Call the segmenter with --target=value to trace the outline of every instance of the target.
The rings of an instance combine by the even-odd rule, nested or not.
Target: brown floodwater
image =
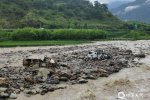
[[[68,87],[66,89],[58,90],[49,93],[43,96],[39,95],[36,95],[29,97],[24,96],[24,93],[20,94],[17,100],[150,100],[150,49],[150,43],[149,39],[148,41],[142,40],[144,41],[111,41],[97,42],[92,44],[88,44],[80,45],[78,46],[86,46],[88,47],[83,49],[86,49],[91,48],[94,46],[98,46],[105,47],[105,46],[109,47],[114,46],[118,47],[122,49],[131,49],[134,53],[143,52],[147,54],[146,58],[142,59],[136,59],[136,61],[142,63],[140,66],[129,68],[122,69],[120,72],[113,74],[106,78],[100,78],[96,80],[91,80],[86,84],[81,85],[77,84],[75,85],[61,84],[59,85],[64,85]],[[0,50],[0,53],[6,52],[5,53],[21,51],[23,52],[27,52],[27,50],[47,49],[54,48],[60,48],[63,50],[64,46],[58,47],[60,46],[47,47],[26,47],[8,48],[4,48]],[[5,59],[10,60],[14,59],[11,64],[13,65],[17,64],[21,64],[21,59],[23,58],[18,55],[11,55],[9,58],[5,57]],[[67,52],[72,52],[72,50],[70,51],[66,51]],[[64,47],[68,47],[70,46],[66,46]],[[66,50],[62,51],[62,52],[66,52],[64,51]],[[76,50],[80,50],[80,47],[79,49]]]

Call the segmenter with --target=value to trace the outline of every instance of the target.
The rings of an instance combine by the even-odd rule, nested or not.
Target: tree
[[[99,8],[101,6],[100,2],[96,1],[94,1],[94,4],[95,8]]]

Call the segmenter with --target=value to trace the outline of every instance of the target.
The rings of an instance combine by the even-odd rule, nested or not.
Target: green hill
[[[95,2],[95,4],[93,4],[87,0],[0,0],[0,28],[18,28],[29,27],[40,28],[40,27],[52,29],[53,28],[81,28],[106,27],[110,27],[110,24],[107,23],[113,23],[117,21],[119,22],[119,20],[111,14],[108,10],[107,6],[104,4],[100,4],[99,2]]]

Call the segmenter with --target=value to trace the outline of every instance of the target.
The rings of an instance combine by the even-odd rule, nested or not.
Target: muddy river
[[[61,46],[33,47],[26,47],[6,48],[1,48],[0,51],[1,58],[0,59],[0,66],[8,65],[9,64],[13,66],[20,64],[22,64],[22,58],[28,55],[36,54],[40,54],[40,50],[43,55],[46,55],[51,56],[57,54],[58,51],[62,53],[69,52],[80,51],[84,50],[93,49],[97,47],[101,48],[106,47],[111,47],[113,46],[118,47],[122,49],[129,49],[133,51],[135,53],[142,52],[146,54],[146,58],[142,59],[135,59],[136,61],[141,63],[140,66],[129,68],[122,69],[122,70],[117,73],[113,74],[106,78],[100,78],[96,80],[91,80],[86,84],[81,85],[81,84],[72,85],[66,84],[61,84],[59,85],[63,85],[68,87],[66,89],[58,90],[49,93],[42,96],[40,95],[34,95],[30,97],[26,97],[22,92],[18,97],[17,100],[150,100],[150,41],[148,40],[142,40],[140,41],[111,41],[97,42],[90,44],[86,44],[74,46]],[[56,52],[47,52],[49,51],[47,50],[51,51],[52,49],[55,50],[56,48]],[[28,52],[34,50],[35,52]],[[36,51],[37,49],[38,51],[37,53]],[[45,50],[45,52],[41,51]]]

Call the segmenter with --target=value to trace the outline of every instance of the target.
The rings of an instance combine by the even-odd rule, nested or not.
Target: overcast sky
[[[121,1],[119,0],[89,0],[93,2],[96,1],[100,1],[102,3],[109,3],[117,1]],[[128,2],[132,1],[136,1],[134,0],[120,0],[123,1],[130,1]]]

